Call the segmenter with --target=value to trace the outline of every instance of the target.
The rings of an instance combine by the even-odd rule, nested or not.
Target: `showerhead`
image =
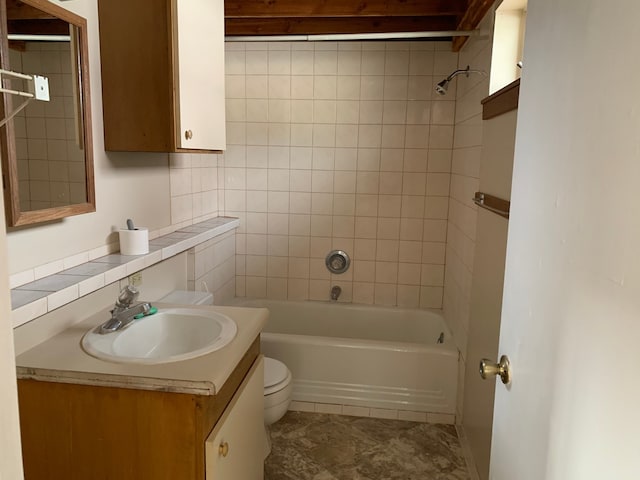
[[[445,79],[443,80],[437,84],[435,88],[437,93],[440,95],[444,95],[447,93],[448,87],[450,81],[449,79]]]
[[[471,70],[469,65],[464,69],[460,69],[456,70],[452,73],[445,79],[441,81],[437,84],[435,88],[436,92],[440,95],[446,95],[450,81],[456,76],[464,73],[468,78],[470,73],[478,73],[486,76],[486,72],[482,70]]]

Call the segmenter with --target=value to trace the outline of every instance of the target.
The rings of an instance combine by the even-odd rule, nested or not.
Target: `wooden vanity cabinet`
[[[179,152],[184,151],[223,151],[226,145],[224,80],[224,0],[98,0],[105,150],[112,151]]]
[[[207,464],[213,462],[218,464],[211,472],[233,472],[238,465],[251,464],[253,470],[262,472],[263,455],[254,456],[256,438],[237,437],[239,425],[243,434],[253,436],[262,432],[262,390],[257,390],[256,384],[262,385],[262,361],[258,337],[217,395],[212,396],[24,380],[18,380],[18,388],[25,480],[243,480],[242,476],[207,474]],[[228,457],[212,458],[218,451],[219,443],[228,443]],[[241,420],[238,424],[236,410],[238,406]],[[205,450],[212,450],[205,459]],[[252,414],[253,421],[245,421]]]

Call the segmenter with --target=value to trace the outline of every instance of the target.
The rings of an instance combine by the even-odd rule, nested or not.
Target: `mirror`
[[[46,0],[0,0],[0,68],[16,72],[47,77],[49,82],[50,101],[29,100],[28,105],[0,128],[0,152],[6,216],[8,226],[28,225],[95,211],[95,205],[88,66],[88,49],[86,20]],[[24,97],[3,93],[3,99],[0,103],[0,120],[10,115],[25,101]],[[3,87],[28,92],[27,81],[2,76]]]

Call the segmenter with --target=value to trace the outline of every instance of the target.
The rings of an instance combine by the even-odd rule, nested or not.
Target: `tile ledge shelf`
[[[11,319],[15,328],[97,290],[146,268],[186,251],[198,245],[238,227],[239,219],[232,217],[216,217],[211,219],[178,229],[170,233],[153,239],[149,241],[149,253],[135,256],[124,256],[116,252],[74,266],[16,287],[11,289],[11,302],[12,306]]]

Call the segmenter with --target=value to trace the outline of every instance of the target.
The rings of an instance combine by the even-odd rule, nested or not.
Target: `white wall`
[[[242,218],[238,236],[237,295],[257,297],[328,300],[332,284],[342,286],[341,300],[360,303],[440,308],[442,304],[447,209],[453,136],[454,92],[443,97],[434,94],[434,85],[457,68],[457,57],[448,42],[365,42],[227,43],[227,149],[224,169],[225,213]],[[343,275],[330,275],[324,264],[325,255],[333,248],[343,249],[352,257],[352,269]]]

